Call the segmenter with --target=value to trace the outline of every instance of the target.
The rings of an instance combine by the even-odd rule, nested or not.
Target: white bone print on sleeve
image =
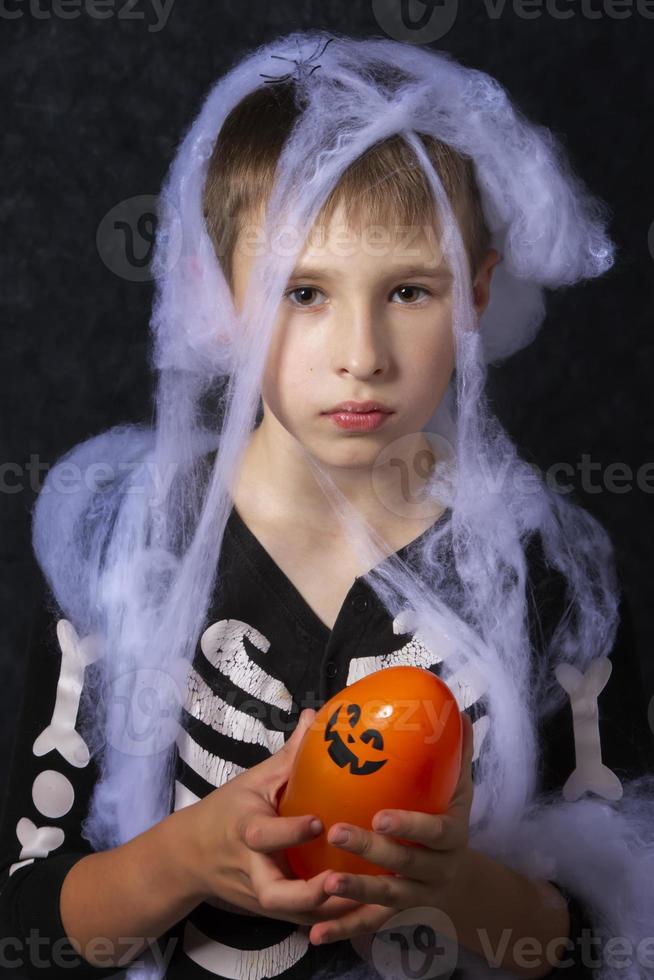
[[[56,630],[61,652],[61,664],[51,721],[35,740],[32,749],[33,755],[41,757],[55,749],[71,765],[77,768],[87,767],[90,757],[87,745],[75,728],[86,667],[97,659],[98,653],[97,635],[92,634],[80,639],[73,625],[68,620],[60,619],[57,623]],[[53,769],[45,769],[35,777],[32,787],[32,800],[39,813],[50,819],[59,819],[71,810],[75,798],[74,787],[66,775]],[[65,835],[63,829],[49,824],[38,826],[27,817],[21,817],[16,826],[16,835],[22,846],[19,858],[9,869],[9,875],[38,858],[45,858],[64,843]]]
[[[575,756],[575,768],[562,788],[564,799],[575,802],[587,789],[610,800],[619,800],[623,794],[622,784],[616,774],[602,763],[597,699],[609,679],[613,666],[608,657],[602,656],[593,661],[583,675],[576,666],[564,662],[555,668],[555,676],[570,698],[573,717]]]
[[[51,722],[37,738],[33,746],[33,754],[40,757],[56,749],[68,763],[78,768],[87,766],[89,761],[89,753],[87,745],[75,728],[86,667],[96,660],[99,654],[96,634],[91,634],[80,639],[72,623],[65,619],[59,619],[56,628],[62,655],[60,672]]]
[[[18,869],[33,862],[35,858],[46,858],[50,852],[63,844],[65,837],[63,830],[49,825],[38,827],[29,818],[22,817],[16,825],[16,836],[22,846],[18,861],[11,865],[8,872],[10,877]]]

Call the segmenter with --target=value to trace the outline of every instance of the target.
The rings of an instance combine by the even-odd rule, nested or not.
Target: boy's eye
[[[315,288],[317,287],[304,286],[289,289],[285,294],[289,299],[294,293],[303,294],[303,298],[307,298],[306,294],[321,292]],[[298,303],[293,302],[292,305],[303,307],[307,307],[315,304],[306,303],[302,302]]]
[[[416,292],[430,296],[430,292],[426,288],[413,285],[403,285],[394,290],[393,294],[402,292],[407,300],[399,305],[420,305],[415,299],[411,299],[411,295],[415,296]],[[322,292],[315,287],[307,286],[300,286],[288,290],[285,294],[289,299],[296,294],[301,294],[301,300],[310,300],[311,294]],[[292,299],[292,305],[308,308],[317,304],[302,301],[296,302]],[[407,291],[410,296],[407,297]]]
[[[423,287],[412,285],[402,285],[395,290],[396,293],[404,292],[406,294],[407,290],[409,294],[409,302],[404,302],[399,305],[420,305],[415,301],[411,301],[411,294],[415,294],[416,292],[421,292],[427,295],[430,295],[429,291]]]

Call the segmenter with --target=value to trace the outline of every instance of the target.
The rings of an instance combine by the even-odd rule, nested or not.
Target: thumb
[[[287,741],[287,745],[294,740],[294,744],[299,744],[306,733],[314,722],[316,715],[316,710],[309,708],[303,710],[299,717],[297,726],[292,735]]]
[[[314,721],[316,714],[315,709],[305,709],[300,715],[295,729],[292,734],[284,744],[281,749],[284,754],[292,756],[295,755],[304,736]]]
[[[271,799],[275,801],[274,805],[277,809],[279,797],[292,769],[298,749],[305,734],[313,722],[316,714],[315,709],[305,709],[300,715],[295,730],[285,743],[261,765],[270,764],[274,766],[272,773],[272,795]],[[267,791],[270,791],[270,784],[267,784]]]

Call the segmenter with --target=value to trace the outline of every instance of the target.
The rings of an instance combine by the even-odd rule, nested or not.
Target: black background
[[[1,528],[2,572],[0,576],[2,703],[0,714],[0,786],[4,779],[24,678],[24,656],[33,607],[34,562],[30,541],[30,510],[47,469],[71,446],[120,422],[151,421],[152,378],[146,361],[152,285],[114,274],[104,262],[95,238],[103,217],[120,202],[139,195],[157,195],[176,148],[212,83],[249,49],[294,29],[323,28],[357,36],[384,35],[370,4],[350,0],[235,3],[231,0],[176,0],[163,23],[146,0],[104,6],[101,20],[91,7],[5,0],[0,18],[3,125],[2,244]],[[496,410],[524,456],[543,470],[561,461],[573,466],[576,498],[605,525],[615,544],[620,570],[633,610],[648,702],[654,688],[651,550],[654,483],[652,293],[654,211],[651,172],[654,21],[626,4],[613,9],[608,0],[549,4],[525,6],[475,1],[460,4],[453,27],[432,46],[496,77],[532,120],[550,127],[563,141],[578,175],[612,208],[611,234],[618,247],[617,263],[603,278],[547,295],[549,315],[536,342],[491,372],[490,389]],[[607,489],[607,466],[626,463],[632,475],[621,494]],[[585,452],[593,465],[593,489],[583,485],[579,468]],[[636,472],[650,462],[649,489],[637,487]],[[147,237],[135,243],[141,257],[149,248]]]

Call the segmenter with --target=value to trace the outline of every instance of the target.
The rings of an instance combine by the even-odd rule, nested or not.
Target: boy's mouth
[[[364,401],[360,402],[352,401],[344,401],[336,405],[322,414],[345,413],[352,414],[354,413],[359,414],[363,413],[380,412],[386,414],[390,414],[393,409],[378,401]]]
[[[377,428],[385,422],[393,413],[389,411],[384,411],[374,410],[372,411],[332,411],[324,414],[341,428],[360,431],[370,431]]]

